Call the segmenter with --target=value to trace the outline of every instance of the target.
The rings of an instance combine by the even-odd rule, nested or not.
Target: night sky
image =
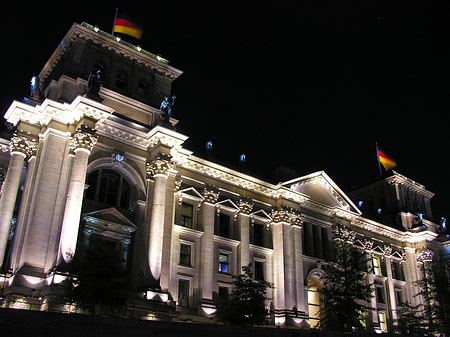
[[[240,154],[246,153],[245,169],[262,177],[274,166],[281,164],[296,170],[300,176],[323,169],[345,192],[362,182],[378,175],[375,141],[398,162],[397,171],[422,184],[437,195],[432,199],[435,222],[442,216],[450,216],[447,174],[449,160],[448,115],[450,111],[449,40],[449,18],[435,14],[441,11],[425,0],[419,7],[411,2],[373,1],[356,2],[340,1],[340,5],[318,1],[303,1],[300,7],[243,7],[236,4],[210,7],[167,6],[157,7],[148,4],[133,7],[118,5],[112,1],[107,5],[76,6],[74,2],[59,3],[59,12],[52,6],[24,6],[3,10],[2,57],[3,61],[0,106],[3,115],[12,101],[28,95],[30,76],[38,73],[73,23],[87,22],[107,32],[111,32],[116,6],[122,12],[141,21],[145,33],[139,43],[145,50],[161,55],[185,73],[174,82],[173,93],[176,97],[174,117],[180,120],[176,130],[189,136],[184,146],[200,156],[204,155],[206,141],[214,142],[211,155],[230,166],[238,166]]]

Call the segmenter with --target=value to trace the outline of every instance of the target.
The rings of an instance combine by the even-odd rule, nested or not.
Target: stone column
[[[170,156],[160,154],[156,159],[148,163],[147,164],[147,174],[154,179],[153,188],[153,196],[150,223],[149,240],[148,259],[150,271],[152,277],[156,288],[160,288],[159,282],[161,274],[162,262],[162,254],[164,234],[164,223],[165,217],[167,180],[170,170],[173,168],[174,164],[170,162]]]
[[[214,233],[215,211],[215,203],[217,202],[220,192],[206,187],[203,192],[204,199],[202,206],[202,216],[203,234],[201,244],[201,281],[202,311],[207,315],[213,314],[216,309],[213,300],[213,293],[214,285],[213,283],[215,270],[214,269],[214,260],[215,256],[214,251]]]
[[[298,311],[304,313],[306,312],[308,300],[306,295],[304,284],[303,256],[302,237],[302,220],[299,216],[298,219],[292,226],[293,249],[294,267],[294,293],[295,305]]]
[[[70,147],[74,154],[73,165],[70,178],[62,225],[58,262],[66,261],[70,261],[76,249],[83,198],[85,186],[86,173],[89,156],[98,139],[92,132],[87,132],[88,128],[86,131],[78,130],[73,136],[70,142]]]
[[[9,145],[11,156],[7,172],[2,187],[2,193],[0,199],[0,265],[3,261],[4,257],[14,209],[20,181],[24,159],[31,154],[32,148],[32,143],[24,137],[18,136],[14,136],[11,140]]]
[[[251,261],[249,259],[249,254],[250,232],[250,214],[253,210],[254,204],[248,201],[240,199],[238,203],[240,210],[239,222],[240,240],[240,244],[238,248],[238,273],[241,273],[243,266],[248,266]]]

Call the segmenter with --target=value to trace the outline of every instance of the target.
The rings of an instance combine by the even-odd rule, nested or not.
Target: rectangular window
[[[373,273],[378,276],[382,276],[381,263],[381,261],[379,257],[377,256],[373,256],[372,259],[373,269]]]
[[[392,265],[391,263],[392,269],[392,274],[394,279],[405,281],[405,278],[401,262],[396,261],[392,261]]]
[[[254,279],[257,280],[264,280],[264,263],[261,261],[255,261],[254,264]]]
[[[219,220],[219,236],[230,238],[230,216],[226,214],[220,213]]]
[[[227,302],[228,301],[229,289],[228,287],[219,286],[218,301],[217,307],[218,311],[221,311],[223,309]]]
[[[181,225],[185,227],[192,228],[193,222],[193,205],[188,204],[183,202],[181,208],[181,217],[180,221]]]
[[[219,253],[219,272],[224,273],[229,273],[229,255],[227,254]]]
[[[380,327],[381,331],[383,332],[387,332],[386,315],[385,311],[379,311],[378,316]]]
[[[183,279],[179,279],[178,286],[178,305],[184,307],[188,307],[189,305],[189,293],[190,281],[188,280]]]
[[[395,295],[396,301],[397,306],[401,306],[403,302],[402,294],[401,289],[397,289],[396,287],[395,291]]]
[[[255,223],[253,226],[253,244],[260,246],[264,246],[264,225]]]
[[[180,249],[180,265],[185,266],[191,267],[192,266],[191,261],[191,250],[192,246],[187,244],[181,244]]]
[[[383,287],[381,286],[376,286],[376,292],[377,302],[381,304],[385,304],[384,291]]]

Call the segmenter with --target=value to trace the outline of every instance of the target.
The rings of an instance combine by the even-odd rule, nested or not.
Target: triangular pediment
[[[237,211],[241,210],[240,209],[231,199],[226,199],[216,203],[216,206],[226,207],[227,208]]]
[[[122,239],[131,235],[131,233],[136,232],[137,226],[132,222],[124,215],[114,207],[104,209],[86,213],[82,217],[86,224],[86,228],[101,235],[115,239]]]
[[[250,216],[251,216],[259,218],[264,221],[271,221],[272,219],[269,214],[262,209],[260,209],[250,214]]]
[[[178,191],[178,194],[196,199],[202,200],[203,199],[203,195],[193,187],[191,187]]]
[[[315,201],[328,206],[342,208],[356,213],[361,214],[360,210],[356,206],[351,200],[336,184],[324,171],[319,171],[303,177],[297,178],[282,184],[284,186],[288,187],[293,190],[307,196]]]

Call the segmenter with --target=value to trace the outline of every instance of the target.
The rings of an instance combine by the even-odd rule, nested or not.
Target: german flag
[[[120,13],[117,13],[114,25],[113,33],[120,33],[131,36],[137,39],[139,39],[142,37],[143,31],[142,27],[133,19],[127,16]]]
[[[379,162],[382,164],[386,171],[387,171],[393,168],[397,165],[396,161],[391,157],[386,154],[385,151],[379,148],[378,147],[378,152]]]

